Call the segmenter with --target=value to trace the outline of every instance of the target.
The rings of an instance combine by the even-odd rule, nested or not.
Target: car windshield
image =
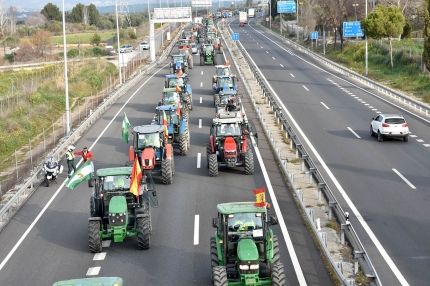
[[[116,176],[110,176],[104,177],[103,185],[103,189],[106,191],[110,191],[119,190],[129,189],[130,185],[130,176],[120,175]]]
[[[385,121],[385,123],[390,124],[403,124],[405,123],[405,119],[403,118],[386,118]]]
[[[160,146],[160,138],[158,133],[153,133],[151,134],[139,134],[138,137],[138,149],[142,149],[146,147],[152,147],[159,148]]]
[[[219,83],[220,82],[219,86],[222,87],[227,86],[232,87],[233,85],[233,79],[229,77],[225,77],[227,78],[220,78],[220,79]]]
[[[176,87],[176,84],[180,85],[178,86],[183,86],[184,84],[184,79],[182,78],[171,78],[173,79],[169,79],[169,87],[172,88]]]
[[[257,229],[262,229],[262,220],[261,213],[237,213],[239,214],[229,215],[228,218],[228,224],[229,232],[243,231],[247,231]]]
[[[179,101],[179,97],[178,93],[174,92],[168,92],[164,94],[164,99],[166,106],[167,104],[172,105],[176,105]]]
[[[182,55],[180,56],[173,56],[173,62],[174,62],[177,63],[175,62],[183,63],[183,56]]]
[[[165,111],[166,116],[168,124],[178,124],[178,115],[176,114],[176,110],[172,111]],[[165,112],[160,111],[159,114],[159,122],[163,123],[163,113]]]
[[[241,130],[239,124],[235,123],[236,124],[230,123],[232,124],[222,124],[217,126],[216,128],[217,136],[236,136],[241,135]]]

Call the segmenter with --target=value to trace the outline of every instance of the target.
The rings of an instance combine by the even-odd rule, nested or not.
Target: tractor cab
[[[213,272],[213,280],[223,282],[219,285],[235,284],[233,285],[281,285],[285,277],[283,264],[280,261],[279,245],[277,236],[273,234],[271,226],[278,224],[278,220],[276,216],[267,213],[271,205],[255,206],[254,202],[237,202],[233,203],[217,204],[218,217],[213,218],[212,226],[216,228],[215,237],[212,237],[210,242],[211,256],[211,264]]]
[[[225,89],[214,95],[214,103],[216,107],[216,113],[237,111],[237,114],[241,114],[238,112],[241,111],[242,104],[241,103],[240,96],[238,95],[236,90],[230,89]]]
[[[215,31],[210,31],[208,30],[206,38],[208,43],[211,43],[213,39],[217,38],[215,37],[217,36]]]
[[[185,38],[187,39],[180,39],[179,42],[179,47],[183,47],[185,44],[186,48],[190,48],[191,46],[191,42],[189,38]],[[191,35],[190,36],[191,38]]]
[[[145,249],[149,248],[149,238],[151,229],[150,210],[150,206],[154,207],[158,207],[158,201],[155,188],[151,174],[145,174],[139,182],[134,180],[132,171],[132,167],[117,167],[111,168],[97,169],[96,177],[90,202],[89,237],[89,246],[91,252],[101,252],[102,248],[101,241],[106,238],[111,238],[115,242],[123,242],[127,236],[138,236],[138,249]],[[135,183],[135,188],[131,186]]]
[[[216,65],[215,68],[215,73],[213,77],[212,82],[215,83],[217,82],[217,78],[220,77],[224,76],[228,76],[232,75],[231,70],[229,65]]]
[[[170,73],[173,74],[178,73],[180,69],[181,70],[185,73],[189,72],[188,71],[188,63],[187,59],[185,55],[177,54],[179,55],[172,55],[171,58],[170,69]]]
[[[230,89],[237,90],[237,85],[236,81],[237,81],[235,76],[234,75],[231,75],[227,76],[221,76],[217,77],[217,80],[213,87],[213,89],[215,93],[219,93],[220,91]]]
[[[209,44],[202,44],[201,48],[200,59],[200,65],[204,65],[207,63],[217,65],[217,54],[215,50],[214,49],[213,45]]]
[[[183,74],[180,76],[170,75],[166,75],[165,82],[165,88],[163,91],[163,100],[165,95],[171,97],[173,96],[172,92],[175,92],[180,95],[180,97],[184,104],[181,104],[181,108],[186,108],[188,112],[188,110],[193,110],[192,94],[192,90],[191,85],[188,84],[189,80],[187,74]],[[161,105],[173,105],[162,100]],[[188,118],[188,114],[183,113],[185,117]],[[179,105],[177,100],[175,105]]]

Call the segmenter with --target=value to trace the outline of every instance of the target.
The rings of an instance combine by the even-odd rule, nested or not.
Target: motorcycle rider
[[[72,145],[71,145],[67,147],[69,148],[68,149],[65,156],[66,156],[66,159],[68,167],[68,178],[72,177],[71,176],[72,170],[72,168],[74,173],[76,171],[76,167],[74,162],[75,156],[73,152],[73,150],[76,148]]]

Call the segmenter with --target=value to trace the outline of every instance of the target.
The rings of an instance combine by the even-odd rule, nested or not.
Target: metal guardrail
[[[338,202],[316,166],[285,116],[283,114],[280,106],[269,87],[268,83],[256,68],[254,63],[241,44],[236,44],[236,46],[246,61],[264,95],[267,99],[271,108],[282,128],[290,140],[290,149],[296,148],[296,158],[302,158],[302,167],[306,167],[310,177],[310,181],[313,180],[318,184],[318,197],[320,202],[321,194],[324,194],[329,208],[328,218],[330,221],[334,213],[341,226],[341,242],[343,246],[346,238],[353,249],[354,269],[354,273],[358,274],[358,264],[366,278],[366,285],[372,285],[377,286],[381,285],[379,279],[367,253],[352,225],[349,221],[349,216],[343,210]],[[284,174],[288,180],[298,198],[302,209],[306,215],[315,234],[326,256],[343,285],[351,286],[355,285],[355,280],[345,278],[342,272],[342,262],[333,261],[327,247],[327,237],[325,232],[318,231],[314,217],[312,208],[308,208],[304,205],[303,196],[303,192],[295,187],[294,182],[294,174],[288,172],[287,167],[287,161],[282,159],[280,149],[276,147],[274,138],[272,138],[271,133],[267,126],[257,103],[239,65],[233,56],[233,61],[242,79],[242,81],[250,96],[253,106],[256,111],[271,146],[272,150],[274,150],[278,161]],[[233,54],[229,45],[226,45],[230,53]],[[233,31],[228,26],[230,35]],[[226,43],[224,36],[222,36]]]
[[[101,105],[98,106],[91,115],[87,118],[71,133],[69,137],[62,140],[62,143],[53,150],[52,155],[56,160],[60,161],[60,159],[65,152],[68,145],[73,145],[91,125],[109,108],[128,90],[135,85],[136,85],[139,80],[151,72],[155,67],[159,65],[165,60],[172,50],[181,34],[178,32],[177,34],[159,57],[155,61],[138,72],[119,88],[110,94]],[[26,200],[35,189],[39,179],[42,169],[40,165],[33,175],[25,181],[22,186],[9,200],[0,210],[0,230],[3,228],[13,215]]]

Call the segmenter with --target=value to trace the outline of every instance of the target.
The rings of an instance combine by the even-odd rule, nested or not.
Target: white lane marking
[[[368,108],[372,108],[371,109],[375,107],[369,105]]]
[[[405,184],[408,184],[412,189],[416,189],[416,187],[405,178],[400,172],[393,168],[392,170],[402,179],[407,183]]]
[[[86,276],[95,276],[99,274],[101,267],[97,266],[99,267],[93,267],[89,268],[86,274]]]
[[[36,223],[37,223],[48,208],[58,195],[64,186],[64,181],[58,188],[51,198],[46,204],[33,221],[28,228],[5,258],[0,265],[0,272],[2,269],[27,236],[34,227]],[[110,126],[116,119],[121,112],[128,103],[135,95],[139,93],[142,88],[148,81],[152,79],[152,77],[168,65],[166,64],[158,70],[148,77],[148,78],[130,97],[112,118],[110,122],[106,126],[90,147],[89,150],[91,150],[97,143]],[[75,167],[78,168],[81,163],[84,160],[81,158]]]
[[[202,103],[202,97],[200,97],[200,103]]]
[[[364,104],[367,102],[363,101],[361,102]]]
[[[330,109],[327,105],[322,102],[321,103],[326,109]]]
[[[361,138],[357,133],[352,130],[352,128],[348,127],[346,128],[358,138],[360,139]]]
[[[275,60],[275,57],[272,57],[273,60]]]
[[[100,253],[96,253],[93,258],[93,262],[94,261],[104,260],[106,256],[106,252],[102,252]]]
[[[416,139],[416,141],[421,143],[424,142],[426,142],[422,139]]]
[[[416,135],[409,135],[409,136],[414,138],[418,136]]]
[[[111,240],[103,240],[102,243],[102,247],[109,247],[111,243]]]
[[[272,203],[272,205],[276,213],[278,220],[288,251],[290,255],[291,261],[295,270],[299,284],[302,286],[307,285],[304,275],[299,262],[290,236],[284,220],[272,186],[262,158],[260,153],[258,147],[254,147],[255,152],[260,165]]]
[[[203,75],[203,71],[201,71],[201,75]]]
[[[263,49],[263,46],[260,47]]]
[[[197,153],[197,168],[201,168],[201,153]]]
[[[430,144],[423,144],[424,147],[430,147]]]
[[[403,285],[409,285],[408,283],[387,252],[362,216],[337,179],[328,167],[325,162],[307,137],[297,123],[279,97],[268,82],[255,63],[251,57],[251,60],[258,71],[271,91],[290,119],[292,123],[300,134],[311,150],[314,153],[317,160],[320,161],[321,165],[335,185],[355,216],[356,216],[358,220],[371,239],[382,256],[399,281]],[[295,56],[317,68],[320,70],[328,73],[328,72],[312,64],[296,55]],[[380,98],[386,102],[389,102],[383,99],[379,96],[375,95],[376,97]],[[341,78],[333,74],[329,73],[337,78],[341,79]],[[354,85],[355,86],[366,92],[364,89]],[[280,47],[275,41],[274,43]],[[349,81],[343,80],[347,83]],[[400,109],[405,110],[404,107]],[[424,120],[428,123],[430,121]],[[264,35],[262,36],[269,38]],[[247,53],[246,50],[243,52]],[[393,105],[397,107],[397,105]],[[304,279],[304,283],[306,283]]]
[[[376,111],[377,115],[378,114],[382,113],[380,111]]]
[[[290,75],[294,78],[295,77],[291,72]]]
[[[307,89],[305,85],[302,85],[304,88],[305,89],[308,91],[309,91],[308,88]]]
[[[369,106],[371,104],[366,104],[368,103],[364,104],[365,106]]]
[[[269,53],[267,50],[266,53]]]
[[[359,99],[359,97],[357,96],[353,98]]]
[[[202,128],[202,119],[199,119],[199,128]]]
[[[201,82],[200,87],[204,86],[203,85],[203,82]]]
[[[376,111],[378,109],[373,108],[372,111]]]
[[[195,215],[194,230],[194,245],[198,245],[199,243],[199,215]]]
[[[281,67],[285,67],[281,64],[280,65]]]

